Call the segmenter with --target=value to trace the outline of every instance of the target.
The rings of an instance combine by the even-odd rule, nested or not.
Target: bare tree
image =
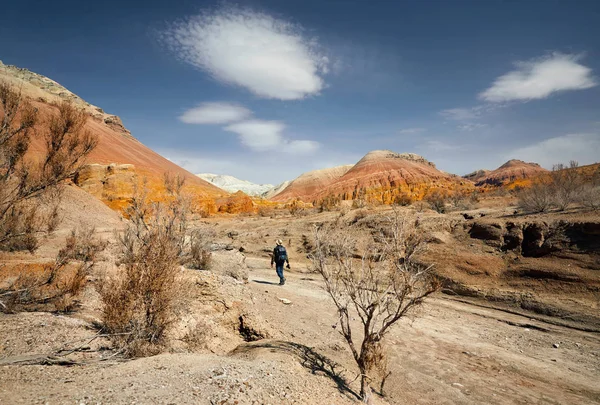
[[[535,179],[530,187],[524,188],[518,192],[518,203],[520,208],[527,212],[546,212],[552,207],[555,199],[552,184],[549,179],[543,178]]]
[[[579,165],[578,162],[571,160],[569,166],[562,164],[555,164],[551,173],[551,181],[553,197],[553,205],[555,206],[561,211],[565,210],[571,204],[577,201],[579,195],[585,184],[585,179],[583,175],[578,169]]]
[[[85,112],[76,108],[68,102],[63,102],[57,105],[57,112],[52,114],[48,120],[43,121],[39,119],[38,112],[19,92],[6,83],[1,82],[0,90],[0,250],[26,250],[34,251],[37,247],[36,233],[55,226],[56,210],[52,210],[43,216],[41,198],[60,197],[60,185],[66,180],[74,177],[82,167],[85,158],[97,144],[97,139],[84,129],[87,116]],[[32,139],[41,135],[44,140],[44,150],[38,154],[28,153]]]
[[[580,204],[587,208],[590,208],[594,210],[600,210],[600,165],[591,176],[590,181],[586,182],[583,186],[579,195],[577,199]]]
[[[417,224],[395,210],[393,215],[386,220],[385,227],[379,232],[370,232],[359,227],[348,227],[338,223],[328,227],[317,227],[314,232],[315,246],[311,259],[315,270],[320,273],[325,282],[325,287],[337,308],[342,335],[348,344],[360,371],[361,379],[360,397],[366,401],[370,391],[371,373],[376,365],[384,356],[383,339],[390,330],[392,326],[421,304],[424,299],[439,288],[439,283],[431,274],[432,265],[421,264],[416,258],[425,246],[417,231]],[[356,326],[351,323],[353,316],[359,316],[361,327],[357,338],[354,333]]]

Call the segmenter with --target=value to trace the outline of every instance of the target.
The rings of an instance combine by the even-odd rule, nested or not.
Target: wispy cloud
[[[450,144],[446,142],[438,140],[428,140],[421,146],[424,148],[433,151],[437,152],[441,152],[455,150],[462,148],[458,145],[454,144]]]
[[[600,133],[589,133],[587,134],[569,134],[544,140],[535,144],[514,150],[505,158],[510,159],[515,158],[538,163],[547,168],[551,168],[555,163],[566,163],[571,160],[575,160],[582,164],[590,164],[600,161]]]
[[[476,130],[480,130],[487,127],[488,126],[487,124],[479,123],[474,123],[470,122],[470,123],[461,124],[457,126],[457,130],[458,129],[462,131],[471,132]]]
[[[303,37],[301,27],[265,14],[231,7],[226,7],[213,12],[201,14],[176,24],[162,34],[168,46],[183,60],[207,72],[216,79],[222,82],[243,87],[260,97],[285,100],[301,99],[307,96],[318,94],[325,86],[323,75],[328,72],[328,59],[319,52],[317,43],[314,39]]]
[[[245,107],[236,104],[212,102],[207,102],[199,105],[186,111],[179,117],[180,121],[190,124],[225,124],[243,120],[249,117],[253,113]]]
[[[293,140],[291,141],[287,141],[282,151],[289,153],[296,154],[304,154],[311,153],[319,149],[320,145],[318,142],[309,140]]]
[[[497,78],[490,88],[479,94],[480,99],[490,102],[501,102],[519,100],[543,99],[554,93],[569,90],[578,90],[590,88],[599,84],[592,75],[591,69],[579,63],[581,56],[555,53],[540,59],[515,63],[516,69]]]
[[[422,133],[426,131],[426,129],[424,128],[404,128],[406,129],[399,130],[398,133],[401,134],[407,134],[412,135]]]
[[[471,108],[451,108],[453,109],[448,109],[440,111],[439,114],[443,117],[450,120],[461,121],[465,121],[469,120],[476,119],[478,115],[477,109]]]
[[[304,140],[291,140],[285,139],[283,133],[286,127],[285,124],[279,121],[271,121],[254,119],[231,124],[223,129],[238,134],[242,143],[252,150],[262,152],[277,149],[287,153],[298,154],[310,153],[319,148],[320,144],[316,141]]]

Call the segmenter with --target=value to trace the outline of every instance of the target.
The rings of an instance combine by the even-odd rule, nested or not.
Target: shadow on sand
[[[277,282],[272,282],[268,281],[260,280],[253,279],[252,282],[260,284],[275,285],[279,285],[279,283]]]
[[[357,393],[350,388],[348,383],[342,372],[342,368],[339,364],[325,356],[317,352],[312,348],[298,343],[286,341],[274,340],[268,341],[260,341],[243,344],[239,346],[231,352],[232,355],[241,354],[250,354],[252,351],[260,349],[268,349],[273,352],[277,352],[291,354],[299,360],[302,366],[308,369],[314,374],[321,373],[331,379],[336,384],[337,388],[341,393],[352,396],[356,399],[360,399]]]

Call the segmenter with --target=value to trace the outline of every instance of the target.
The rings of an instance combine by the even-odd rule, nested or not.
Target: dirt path
[[[416,319],[401,322],[390,335],[390,367],[392,374],[386,383],[389,403],[450,404],[521,404],[536,403],[559,404],[581,404],[600,403],[600,335],[548,324],[525,317],[454,301],[441,295],[429,301]],[[283,287],[271,284],[277,281],[274,271],[264,266],[264,260],[247,259],[251,268],[250,283],[263,316],[288,333],[291,339],[312,347],[343,365],[350,380],[354,378],[356,372],[349,353],[340,335],[332,326],[336,324],[335,309],[322,289],[317,275],[308,273],[287,272],[287,284]],[[293,304],[285,305],[278,298],[289,299]]]
[[[265,339],[243,344],[227,356],[197,353],[171,353],[130,361],[111,360],[70,367],[31,365],[0,366],[0,404],[107,404],[153,403],[192,404],[312,404],[335,405],[358,403],[353,393],[357,391],[356,370],[346,345],[337,330],[336,312],[317,275],[309,273],[301,264],[286,274],[287,284],[280,288],[275,272],[264,258],[249,257],[245,260],[250,269],[248,286],[252,294],[253,307],[277,333],[274,339]],[[600,335],[548,324],[525,317],[455,301],[441,295],[428,301],[417,318],[403,320],[389,335],[391,375],[386,384],[386,399],[373,396],[373,404],[480,404],[600,404]],[[43,313],[0,315],[0,345],[22,349],[9,355],[37,354],[27,350],[29,340],[46,335],[54,341],[68,341],[94,334],[82,319]]]

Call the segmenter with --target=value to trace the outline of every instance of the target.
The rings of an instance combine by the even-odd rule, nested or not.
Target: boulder
[[[248,273],[249,269],[245,261],[247,259],[243,254],[236,250],[220,250],[211,252],[211,261],[209,269],[213,273],[234,278],[239,281],[244,282],[248,282]]]

